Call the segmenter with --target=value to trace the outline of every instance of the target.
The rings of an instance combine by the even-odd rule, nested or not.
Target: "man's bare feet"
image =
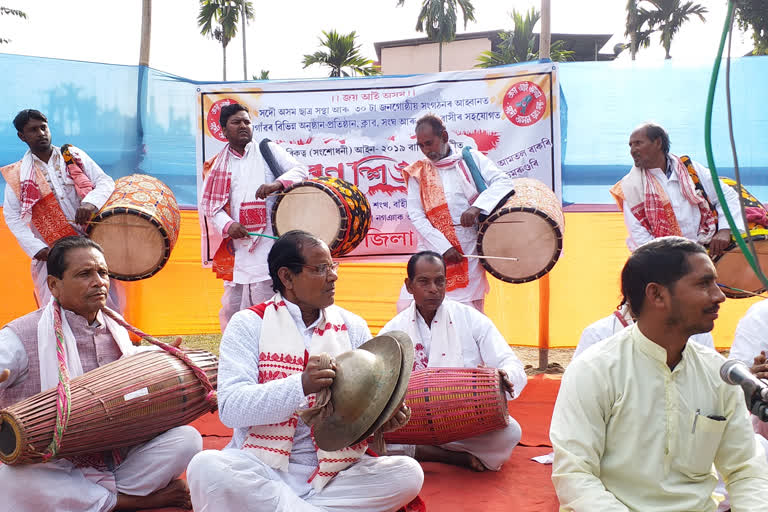
[[[437,462],[466,467],[478,472],[482,472],[487,469],[480,460],[475,456],[469,453],[463,452],[458,452],[446,450],[437,446],[420,445],[416,447],[416,451],[415,456],[416,460],[426,462]]]
[[[114,511],[174,507],[188,509],[192,508],[189,489],[185,481],[177,479],[172,481],[164,488],[156,491],[146,496],[134,496],[118,494],[117,504]]]

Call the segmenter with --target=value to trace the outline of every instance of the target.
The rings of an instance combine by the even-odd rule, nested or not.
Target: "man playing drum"
[[[42,308],[49,302],[50,296],[47,283],[46,262],[51,245],[64,236],[85,234],[84,226],[111,196],[115,187],[114,181],[82,150],[70,145],[69,150],[75,164],[66,164],[61,147],[53,146],[46,116],[35,109],[25,109],[18,113],[13,122],[18,136],[29,148],[21,160],[0,169],[6,183],[3,207],[5,221],[21,247],[32,259],[31,270],[37,304]],[[120,286],[113,280],[111,284],[108,305],[119,312],[123,311],[124,303]]]
[[[518,397],[528,381],[522,364],[489,318],[469,306],[446,298],[446,275],[444,262],[440,254],[432,251],[424,251],[410,257],[407,267],[406,289],[415,297],[413,303],[384,326],[380,333],[397,330],[409,333],[415,347],[414,370],[430,367],[471,367],[486,366],[497,369],[502,377],[508,400]],[[433,461],[466,466],[478,471],[487,469],[498,471],[521,439],[521,427],[511,418],[506,428],[438,446],[391,446],[393,452],[404,451],[421,461]]]
[[[69,376],[76,377],[135,351],[126,330],[100,311],[105,305],[109,287],[108,271],[101,247],[89,238],[76,236],[59,239],[50,250],[47,260],[47,282],[53,298],[41,309],[10,322],[0,333],[0,409],[58,385],[57,337],[62,338]],[[178,478],[194,455],[202,449],[202,437],[192,426],[173,428],[145,443],[132,447],[68,459],[56,459],[46,463],[8,466],[0,465],[0,491],[4,510],[19,512],[106,512],[114,510],[171,507],[190,507],[189,492],[185,483]]]
[[[611,189],[611,193],[622,211],[629,234],[627,245],[631,251],[654,238],[671,235],[684,237],[709,247],[710,257],[715,258],[722,254],[731,242],[731,235],[708,169],[689,159],[687,164],[679,157],[670,153],[670,140],[668,134],[661,126],[647,122],[635,129],[630,136],[629,145],[634,165],[627,175]],[[731,187],[722,187],[729,209],[737,226],[743,226],[738,195]]]
[[[488,214],[513,188],[512,180],[491,161],[480,152],[472,150],[471,155],[487,187],[484,191],[478,192],[469,167],[462,159],[462,153],[449,143],[448,131],[441,118],[429,113],[417,121],[415,132],[419,147],[427,158],[411,165],[404,170],[408,192],[408,216],[419,234],[419,250],[433,250],[442,255],[447,266],[447,294],[451,299],[474,307],[483,313],[485,296],[489,289],[484,269],[476,258],[464,258],[462,254],[475,255],[478,233],[478,218],[480,214]],[[398,303],[399,312],[407,306],[411,297],[403,288]]]
[[[274,199],[266,197],[308,177],[307,167],[301,164],[278,145],[270,142],[269,146],[277,166],[283,173],[276,177],[252,138],[253,134],[248,108],[235,102],[222,108],[220,116],[220,123],[228,143],[218,154],[204,164],[205,179],[200,204],[200,213],[207,217],[213,228],[224,237],[221,247],[217,252],[212,265],[223,267],[224,291],[219,315],[222,332],[235,312],[262,302],[272,296],[271,285],[266,260],[272,244],[271,239],[248,233],[272,235],[271,209]],[[224,249],[230,245],[234,253],[234,263],[222,263],[219,259],[231,259],[231,255]]]
[[[337,262],[333,262],[327,244],[304,231],[289,231],[275,242],[267,258],[275,294],[270,300],[235,314],[224,333],[221,344],[218,380],[219,411],[222,422],[235,430],[232,441],[223,451],[203,451],[191,461],[187,473],[194,509],[203,511],[304,512],[359,510],[374,512],[392,512],[417,496],[423,481],[423,472],[418,463],[407,457],[368,457],[365,441],[332,453],[317,449],[311,430],[297,414],[296,410],[314,400],[314,394],[330,386],[336,375],[335,370],[320,367],[321,352],[334,356],[358,347],[371,338],[368,327],[362,318],[334,305]],[[408,421],[409,409],[403,405],[381,429],[385,431],[397,429]]]
[[[716,269],[702,246],[681,237],[662,237],[640,246],[627,260],[621,275],[621,290],[636,319],[635,324],[593,347],[571,363],[565,371],[552,418],[550,435],[555,455],[551,477],[563,511],[677,511],[714,512],[718,501],[713,495],[720,473],[726,483],[733,510],[768,511],[768,462],[751,428],[742,389],[725,384],[718,374],[725,359],[716,352],[688,340],[694,334],[711,331],[724,296],[718,286]]]

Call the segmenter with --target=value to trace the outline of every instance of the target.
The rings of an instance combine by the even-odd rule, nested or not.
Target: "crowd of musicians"
[[[313,430],[298,413],[332,385],[338,372],[334,359],[373,338],[365,319],[334,304],[338,267],[327,244],[312,233],[295,229],[274,238],[270,216],[275,194],[308,178],[307,167],[274,142],[264,152],[254,140],[247,106],[233,104],[221,109],[220,123],[228,144],[207,163],[199,208],[234,257],[225,280],[220,317],[222,332],[217,389],[220,420],[234,431],[232,440],[224,450],[202,450],[201,435],[191,426],[178,426],[135,446],[32,464],[0,465],[0,493],[7,511],[102,511],[176,507],[205,511],[366,511],[427,510],[418,496],[425,476],[419,460],[455,464],[477,471],[499,471],[521,439],[521,425],[510,416],[504,428],[440,445],[390,444],[380,456],[362,439],[333,452],[319,449]],[[630,134],[629,145],[634,167],[611,191],[625,215],[630,253],[620,276],[622,303],[615,312],[587,327],[563,379],[549,431],[554,451],[552,479],[563,511],[768,511],[768,429],[748,412],[741,388],[726,385],[717,374],[725,359],[715,351],[711,334],[723,296],[712,259],[726,251],[733,237],[724,219],[724,205],[742,226],[738,193],[726,188],[722,205],[706,167],[670,153],[670,140],[663,127],[645,123]],[[85,227],[114,191],[114,182],[81,148],[54,146],[45,114],[28,108],[13,119],[19,138],[30,147],[20,161],[0,169],[6,182],[3,212],[7,224],[30,259],[38,310],[10,322],[0,330],[0,410],[58,385],[64,367],[72,378],[149,348],[133,346],[118,316],[125,302],[110,275],[103,249],[85,235]],[[515,182],[478,150],[462,157],[441,118],[428,114],[416,121],[415,137],[425,158],[405,169],[409,217],[419,235],[419,251],[408,260],[401,296],[391,298],[398,312],[380,332],[404,331],[413,342],[413,370],[440,367],[495,368],[507,400],[518,398],[528,381],[523,366],[492,321],[482,312],[489,284],[475,254],[479,221],[514,190]],[[739,323],[730,353],[760,378],[768,377],[768,304],[758,301]],[[394,432],[408,424],[412,411],[403,401],[382,425],[381,432]],[[486,187],[478,188],[473,172],[480,176]]]

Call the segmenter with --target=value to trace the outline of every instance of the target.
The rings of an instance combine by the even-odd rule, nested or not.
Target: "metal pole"
[[[246,44],[246,0],[242,0],[242,27],[243,49],[243,62],[244,76],[244,80],[248,80],[247,67]]]
[[[139,66],[149,66],[151,30],[151,8],[152,0],[142,0],[142,17],[141,34],[140,49]]]

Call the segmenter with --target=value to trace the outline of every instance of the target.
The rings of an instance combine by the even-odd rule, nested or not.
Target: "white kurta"
[[[464,227],[460,225],[461,214],[471,206],[475,206],[487,215],[513,187],[513,181],[490,160],[480,152],[473,150],[472,155],[488,188],[477,197],[471,204],[462,192],[461,182],[465,179],[459,174],[463,172],[457,164],[451,167],[438,169],[457,237],[465,254],[477,255],[476,248],[478,233],[478,226]],[[409,177],[407,187],[408,216],[419,235],[418,250],[431,250],[443,255],[452,246],[443,233],[434,227],[426,217],[420,195],[420,184],[415,180]],[[483,299],[489,288],[484,269],[476,258],[468,258],[469,282],[467,287],[457,289],[447,293],[447,297],[467,305],[476,300]],[[400,300],[410,300],[412,297],[403,286],[401,293]],[[451,145],[451,154],[455,154],[457,149]]]
[[[591,324],[584,329],[572,358],[573,361],[588,348],[624,329],[623,325],[615,315],[612,314]],[[692,335],[689,340],[714,350],[714,341],[711,332]],[[625,319],[630,326],[635,322],[630,319]]]
[[[83,150],[72,146],[71,151],[77,154],[83,165],[83,170],[93,185],[94,189],[81,200],[77,194],[74,183],[67,171],[60,147],[52,146],[53,152],[48,162],[44,162],[27,150],[35,164],[41,169],[67,220],[74,220],[76,211],[83,203],[90,203],[100,210],[115,190],[115,182]],[[3,213],[8,229],[13,233],[22,249],[31,259],[31,273],[37,301],[41,307],[48,303],[51,296],[46,283],[47,273],[46,262],[34,259],[34,255],[48,246],[34,226],[21,219],[21,205],[18,197],[10,186],[5,186]],[[108,306],[122,313],[125,306],[125,300],[121,285],[111,278]],[[83,227],[72,222],[71,225],[78,234],[85,234]]]
[[[653,174],[665,191],[670,201],[683,237],[697,242],[701,215],[699,207],[692,204],[683,196],[677,174],[673,171],[669,179],[662,169],[656,168],[645,171]],[[631,212],[631,206],[625,200],[623,208],[624,219],[628,230],[627,246],[632,251],[644,243],[653,240],[653,236],[637,219]],[[692,161],[704,189],[711,204],[715,205],[718,215],[718,229],[728,229],[728,224],[722,206],[719,201],[714,187],[709,169],[696,162]],[[723,193],[730,211],[737,226],[744,226],[740,211],[738,194],[729,186],[722,184]]]
[[[245,153],[241,158],[231,152],[229,159],[231,175],[230,206],[231,216],[221,209],[211,220],[216,230],[226,235],[226,228],[233,222],[239,222],[241,203],[256,201],[255,193],[260,185],[272,183],[275,178],[262,156],[257,143],[251,142],[245,147]],[[269,238],[259,237],[255,250],[249,251],[253,239],[248,237],[234,241],[235,255],[233,282],[237,284],[247,284],[270,280],[267,262],[267,256],[273,244]],[[286,171],[278,178],[286,187],[309,177],[307,167],[299,162],[277,144],[269,143],[279,169]],[[274,195],[266,199],[267,222],[262,234],[273,235],[271,216],[271,210],[276,199]]]
[[[289,471],[278,471],[266,465],[252,453],[240,449],[251,426],[270,424],[286,420],[299,408],[307,404],[303,391],[300,373],[281,379],[259,384],[259,343],[262,319],[250,309],[234,314],[221,341],[218,380],[219,413],[223,423],[234,429],[232,441],[223,451],[204,451],[193,459],[187,471],[194,510],[202,512],[248,510],[256,512],[312,512],[344,510],[391,511],[413,499],[421,488],[423,473],[419,465],[406,457],[363,458],[339,474],[318,493],[307,481],[317,466],[317,455],[307,425],[299,419],[289,460]],[[372,337],[363,318],[341,309],[352,347],[356,348]],[[304,326],[298,306],[286,300],[287,307],[308,349],[318,320],[309,326]]]
[[[470,306],[446,298],[440,307],[445,308],[447,315],[439,315],[446,321],[450,322],[450,328],[455,329],[460,345],[461,355],[454,355],[454,359],[463,359],[464,367],[473,368],[481,365],[504,370],[513,384],[514,394],[511,398],[518,397],[528,382],[523,365],[490,319]],[[512,417],[507,428],[463,440],[440,445],[443,449],[472,453],[489,469],[499,470],[521,438],[521,427]],[[424,346],[424,352],[428,354],[435,349],[434,344],[438,344],[440,351],[448,349],[441,339],[432,339],[433,331],[426,324],[422,316],[417,312],[415,322],[419,338],[412,340],[415,346],[418,342]],[[400,313],[383,327],[380,333],[396,330],[414,332],[410,325],[413,321],[410,308]],[[413,450],[406,447],[396,446],[393,451],[413,454]],[[434,366],[430,360],[428,367]]]
[[[751,367],[754,363],[754,359],[762,351],[768,352],[768,312],[768,301],[764,300],[760,300],[751,306],[740,320],[736,328],[733,342],[730,350],[729,359],[735,359],[743,362]]]

